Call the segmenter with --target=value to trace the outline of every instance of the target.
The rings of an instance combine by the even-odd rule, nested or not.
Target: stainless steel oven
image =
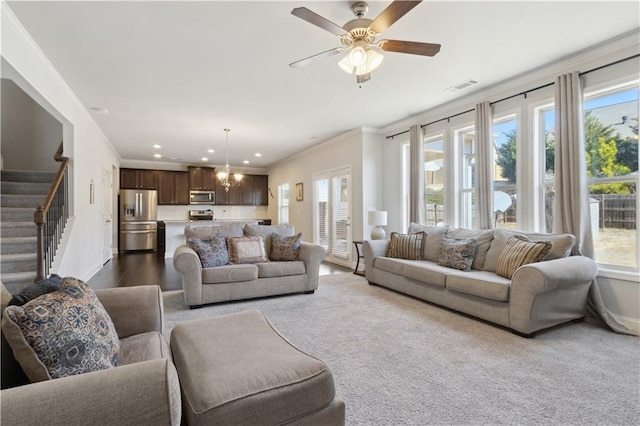
[[[215,191],[196,191],[192,190],[190,193],[190,204],[207,204],[211,205],[215,204]]]

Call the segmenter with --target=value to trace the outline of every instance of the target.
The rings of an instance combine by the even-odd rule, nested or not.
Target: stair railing
[[[54,160],[61,163],[57,173],[43,205],[38,207],[34,215],[34,221],[37,227],[37,265],[36,282],[48,277],[51,265],[59,244],[69,216],[68,197],[68,165],[69,161],[68,157],[62,156],[63,148],[63,143],[61,143],[54,156]]]

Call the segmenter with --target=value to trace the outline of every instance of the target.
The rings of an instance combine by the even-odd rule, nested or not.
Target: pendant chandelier
[[[228,134],[230,131],[230,129],[226,128],[222,130],[226,133],[226,162],[223,170],[216,174],[218,179],[220,183],[224,188],[227,193],[230,187],[239,185],[243,177],[243,175],[239,173],[234,173],[232,177],[228,157],[229,147]]]

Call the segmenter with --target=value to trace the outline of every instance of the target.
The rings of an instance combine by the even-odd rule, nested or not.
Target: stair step
[[[11,237],[9,238],[3,238],[0,244],[0,254],[21,254],[32,253],[36,252],[37,237]]]
[[[33,194],[46,196],[48,193],[52,183],[41,183],[23,182],[3,181],[1,188],[1,193],[6,194]]]
[[[4,207],[4,206],[0,208],[0,219],[5,227],[7,222],[22,222],[33,221],[34,217],[35,209],[33,208],[21,207]]]
[[[55,172],[48,172],[26,171],[13,171],[3,170],[0,174],[0,179],[4,182],[22,182],[49,183],[53,182],[57,173]]]
[[[37,271],[37,257],[35,253],[28,253],[26,254],[4,254],[0,255],[0,273],[4,275],[6,273],[26,272]]]
[[[36,278],[36,272],[17,272],[15,273],[3,273],[0,275],[0,279],[5,287],[11,294],[15,294],[19,292],[24,288],[34,283]]]
[[[24,194],[2,194],[0,197],[0,205],[4,207],[30,207],[34,209],[44,203],[46,196],[38,194],[34,195]]]
[[[0,237],[3,241],[5,238],[20,237],[37,237],[37,228],[34,222],[32,221],[18,222],[7,222],[3,223],[0,227]]]

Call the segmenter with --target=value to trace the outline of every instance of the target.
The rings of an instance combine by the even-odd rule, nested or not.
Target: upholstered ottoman
[[[188,425],[262,425],[305,424],[344,425],[345,408],[343,402],[335,397],[334,381],[329,368],[321,361],[300,351],[277,332],[261,312],[248,311],[221,317],[190,321],[176,325],[171,334],[171,347],[181,386],[183,398],[183,414]]]

